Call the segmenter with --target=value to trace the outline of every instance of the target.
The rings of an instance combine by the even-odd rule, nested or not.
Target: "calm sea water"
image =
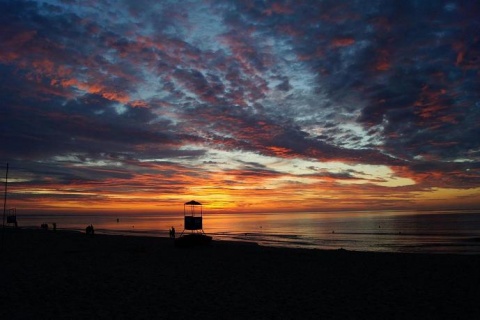
[[[327,249],[341,249],[363,251],[435,253],[480,254],[480,211],[464,211],[408,212],[391,211],[387,212],[343,212],[321,213],[273,213],[251,214],[203,214],[203,230],[217,240],[247,241],[269,246]],[[19,226],[37,228],[43,223],[48,223],[51,228],[54,221],[58,229],[79,230],[84,232],[86,225],[93,224],[97,233],[167,237],[169,228],[174,226],[179,236],[183,229],[183,212],[176,214],[142,215],[25,215],[17,214]]]

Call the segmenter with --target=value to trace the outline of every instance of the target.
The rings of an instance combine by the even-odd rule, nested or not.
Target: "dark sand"
[[[67,231],[17,230],[7,229],[4,235],[1,259],[0,319],[246,319],[480,319],[480,256],[446,255],[393,254],[268,248],[250,244],[214,241],[209,247],[175,248],[171,239],[97,235],[91,236]]]

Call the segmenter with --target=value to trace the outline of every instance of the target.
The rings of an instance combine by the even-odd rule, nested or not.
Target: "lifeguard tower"
[[[203,209],[202,204],[196,201],[192,200],[184,204],[184,229],[180,237],[175,239],[175,245],[181,247],[185,247],[197,245],[203,245],[207,244],[211,242],[212,238],[211,236],[205,235],[203,228]],[[184,234],[185,230],[189,230],[191,232],[185,235]]]
[[[189,230],[193,233],[204,233],[203,228],[203,208],[202,204],[194,200],[184,203],[184,229],[182,234],[186,231],[184,230]]]

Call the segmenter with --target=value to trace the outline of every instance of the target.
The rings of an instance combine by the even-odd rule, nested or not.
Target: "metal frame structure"
[[[182,232],[182,236],[185,230],[190,230],[192,234],[195,232],[204,234],[203,227],[203,208],[202,204],[196,201],[192,200],[185,203],[184,206],[184,229]]]
[[[17,221],[16,212],[16,208],[10,208],[7,210],[7,214],[6,221],[7,219],[7,224],[14,224],[15,227],[17,227]]]

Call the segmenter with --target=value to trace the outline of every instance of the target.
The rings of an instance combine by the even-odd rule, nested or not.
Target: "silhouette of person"
[[[86,227],[86,234],[89,235],[93,235],[94,233],[94,228],[92,224]]]
[[[172,225],[171,233],[171,237],[174,238],[175,238],[175,229]]]

